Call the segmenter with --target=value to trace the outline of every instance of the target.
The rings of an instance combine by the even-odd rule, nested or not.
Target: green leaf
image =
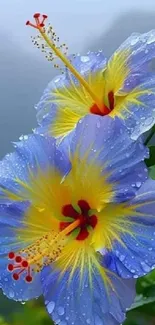
[[[150,156],[149,159],[146,159],[145,162],[148,168],[149,167],[155,165],[155,146],[150,146],[148,147],[150,152]]]
[[[154,181],[155,179],[155,166],[151,166],[149,169],[149,173],[150,179],[151,177]]]
[[[155,302],[155,297],[145,297],[142,295],[137,295],[134,302],[130,308],[129,310],[131,311],[132,310],[145,305],[150,303]]]

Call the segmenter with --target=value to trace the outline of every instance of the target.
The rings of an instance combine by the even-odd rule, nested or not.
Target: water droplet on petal
[[[64,315],[64,313],[65,311],[63,307],[59,307],[58,309],[58,313],[60,316]]]
[[[134,45],[138,42],[139,38],[138,37],[134,37],[131,41],[131,45],[133,46]]]
[[[136,187],[140,188],[142,184],[140,181],[138,182],[136,182]]]
[[[124,255],[120,255],[119,259],[120,259],[121,262],[123,262],[125,258],[125,256]]]
[[[89,57],[87,56],[81,56],[81,61],[84,62],[84,63],[89,61]]]
[[[12,300],[14,297],[14,292],[15,291],[11,290],[9,292],[9,296]]]
[[[47,309],[50,315],[52,313],[55,307],[55,302],[52,301],[48,303],[47,308]]]
[[[147,273],[151,271],[150,265],[149,267],[145,262],[141,262],[142,270],[143,268],[144,272],[145,272]]]

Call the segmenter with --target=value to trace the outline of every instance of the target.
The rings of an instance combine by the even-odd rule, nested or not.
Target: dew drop
[[[64,315],[64,313],[65,311],[63,307],[59,307],[58,309],[58,313],[60,316]]]
[[[87,319],[86,322],[87,324],[91,324],[91,320],[89,319]]]
[[[133,269],[130,270],[131,273],[135,273],[135,270]]]
[[[55,303],[52,301],[48,303],[47,308],[47,309],[50,315],[52,313],[55,307]]]
[[[56,83],[60,81],[60,77],[56,77],[54,80],[55,84]]]
[[[120,255],[119,259],[120,259],[121,262],[123,262],[125,258],[125,256],[124,255]]]
[[[145,122],[145,126],[150,126],[153,122],[154,121],[153,117],[149,117],[151,118],[147,118]]]
[[[136,182],[136,187],[139,188],[140,188],[142,184],[139,180],[139,182]]]
[[[87,56],[81,56],[81,61],[84,62],[84,63],[89,61],[89,57]]]
[[[28,140],[28,135],[24,135],[23,138],[24,140]]]
[[[12,300],[14,297],[14,292],[15,291],[11,290],[9,292],[9,296]]]
[[[135,45],[138,41],[138,37],[134,38],[131,40],[131,46]]]
[[[141,265],[145,273],[146,272],[147,273],[151,271],[151,269],[145,262],[141,262]]]

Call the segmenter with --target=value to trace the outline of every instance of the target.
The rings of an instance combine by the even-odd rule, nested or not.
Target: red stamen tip
[[[32,16],[35,18],[39,18],[40,17],[40,13],[36,13]]]
[[[15,257],[15,253],[14,252],[10,252],[8,255],[9,259],[14,259]]]
[[[13,272],[14,267],[13,264],[9,264],[7,268],[9,269],[7,270],[11,272],[12,270]]]
[[[17,263],[21,263],[22,259],[22,257],[20,256],[16,256],[15,260]]]
[[[26,268],[27,266],[28,268],[28,263],[25,259],[22,263],[22,267]]]
[[[16,273],[13,274],[13,279],[17,281],[18,279],[19,281],[19,275]]]
[[[45,19],[49,17],[48,16],[44,14],[41,16]]]
[[[25,277],[26,282],[30,282],[28,283],[32,282],[32,276],[28,275]]]
[[[46,25],[44,23],[40,23],[39,27],[44,27]]]
[[[28,21],[27,20],[26,25],[30,25],[30,21]]]

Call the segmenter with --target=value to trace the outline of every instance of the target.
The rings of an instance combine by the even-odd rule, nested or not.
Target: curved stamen
[[[61,244],[60,244],[62,239],[64,239],[66,235],[67,235],[79,226],[81,221],[78,219],[71,224],[57,235],[53,240],[53,237],[50,241],[50,236],[47,235],[40,239],[32,245],[20,252],[19,251],[17,256],[14,252],[10,252],[7,257],[13,261],[13,263],[8,263],[7,269],[9,272],[13,272],[12,277],[16,281],[20,279],[21,275],[25,272],[26,273],[25,277],[25,281],[29,283],[31,283],[33,279],[32,272],[32,270],[37,272],[38,271],[45,265],[49,264],[57,258],[61,252],[62,248]],[[46,247],[42,249],[42,244],[46,246]],[[19,270],[19,272],[14,272],[15,270]],[[25,255],[29,256],[26,259]],[[33,270],[32,268],[33,265]]]
[[[47,17],[46,15],[41,16],[43,17],[42,21],[39,20],[40,16],[39,14],[36,14],[34,16],[36,23],[36,25],[35,25],[29,21],[27,21],[26,25],[28,25],[34,28],[38,29],[39,33],[40,31],[41,36],[47,45],[56,55],[64,64],[71,72],[85,89],[87,92],[91,97],[101,111],[102,111],[103,107],[103,105],[100,100],[92,90],[90,86],[87,82],[81,75],[74,67],[69,60],[60,50],[55,44],[49,37],[48,34],[44,28],[44,22]]]

